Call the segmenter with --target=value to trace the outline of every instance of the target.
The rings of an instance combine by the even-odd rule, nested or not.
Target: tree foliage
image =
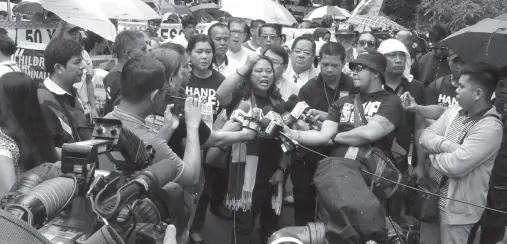
[[[417,9],[417,13],[416,17],[417,21],[417,28],[423,30],[427,30],[433,25],[437,23],[441,24],[453,32],[468,26],[472,25],[485,18],[493,18],[503,13],[507,12],[507,0],[422,0]]]
[[[387,16],[394,21],[403,26],[409,28],[415,27],[416,22],[414,17],[416,13],[417,7],[421,2],[421,0],[384,0],[382,5],[381,12]]]

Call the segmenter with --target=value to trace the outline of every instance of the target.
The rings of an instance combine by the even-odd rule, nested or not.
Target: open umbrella
[[[41,12],[41,14],[44,10],[39,0],[24,0],[18,4],[14,7],[12,9],[13,12],[18,13],[30,15],[37,12]]]
[[[220,6],[214,3],[207,3],[205,4],[201,4],[191,7],[190,8],[194,17],[199,20],[200,19],[204,16],[208,14],[209,14],[216,19],[220,17],[224,17],[227,13],[221,10],[220,11]]]
[[[503,13],[505,14],[502,14],[496,17],[495,19],[503,20],[507,21],[507,13]]]
[[[298,23],[294,17],[286,8],[272,0],[229,0],[223,2],[223,6],[221,10],[229,13],[231,16],[255,20],[256,19],[261,19],[269,23],[273,23],[285,25],[289,26]]]
[[[501,67],[507,64],[507,22],[506,20],[486,18],[474,25],[461,29],[443,40],[444,43],[451,49],[460,56],[460,58],[466,62],[470,62],[483,61],[499,67]]]
[[[45,9],[54,13],[63,20],[69,23],[91,31],[110,41],[114,41],[117,32],[115,27],[112,23],[102,11],[96,1],[68,0],[63,1],[61,0],[40,0],[40,2]]]
[[[326,15],[330,15],[334,17],[332,18],[339,19],[344,19],[350,17],[350,13],[346,10],[342,8],[340,8],[336,6],[325,6],[313,10],[306,15],[303,20],[321,19],[322,18]]]
[[[407,29],[398,24],[387,17],[383,16],[371,16],[359,15],[355,15],[347,20],[346,22],[352,25],[353,25],[372,28],[393,29],[398,30],[403,30]]]
[[[101,9],[109,19],[121,19],[142,20],[159,19],[161,18],[158,13],[145,3],[140,0],[95,0],[99,5]]]

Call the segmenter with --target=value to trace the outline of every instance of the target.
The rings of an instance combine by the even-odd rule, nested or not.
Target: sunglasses
[[[358,43],[360,46],[365,47],[375,47],[375,43],[376,42],[372,41],[359,40]]]
[[[357,65],[353,65],[351,68],[351,71],[358,73],[362,71],[363,69],[367,68],[366,66],[359,64],[355,64]]]
[[[449,50],[448,49],[448,47],[431,47],[430,50],[443,51]]]

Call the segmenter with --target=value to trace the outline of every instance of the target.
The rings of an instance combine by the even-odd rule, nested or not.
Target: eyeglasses
[[[354,65],[351,67],[351,71],[358,73],[362,71],[363,69],[367,68],[367,67],[360,64],[355,64],[357,65]]]
[[[360,46],[365,47],[375,47],[375,43],[376,42],[372,41],[359,40],[358,43]]]
[[[244,31],[238,30],[231,30],[230,33],[231,31],[231,35],[241,35],[245,33]]]
[[[444,51],[448,50],[448,47],[431,47],[430,50],[440,51]]]
[[[277,38],[277,36],[273,35],[261,35],[260,37],[265,40],[271,40],[269,39],[276,40]]]

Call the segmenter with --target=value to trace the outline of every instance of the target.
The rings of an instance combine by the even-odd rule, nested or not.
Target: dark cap
[[[353,69],[353,66],[360,64],[365,66],[380,73],[384,76],[385,70],[387,65],[387,61],[384,55],[380,53],[377,51],[366,51],[362,53],[361,52],[357,58],[349,63],[349,68]]]

